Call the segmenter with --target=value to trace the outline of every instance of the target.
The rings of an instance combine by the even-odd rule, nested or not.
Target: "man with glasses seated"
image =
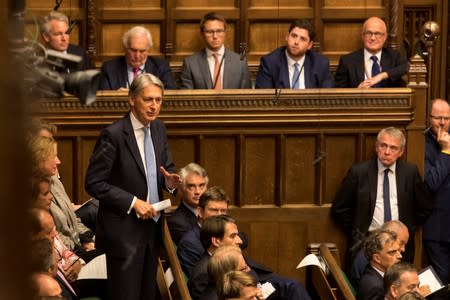
[[[436,99],[431,102],[430,129],[426,131],[425,140],[425,182],[429,188],[432,194],[433,209],[431,215],[424,224],[423,231],[424,248],[429,261],[444,285],[450,283],[450,232],[448,229],[450,226],[450,139],[449,131],[450,123],[450,107],[448,102],[443,99]]]
[[[381,19],[377,17],[370,17],[365,22],[363,26],[361,35],[364,48],[362,48],[356,51],[341,57],[339,63],[335,76],[335,81],[336,87],[347,88],[357,87],[359,88],[382,87],[398,87],[402,86],[402,76],[408,72],[408,61],[398,51],[383,47],[387,38],[387,31],[385,22]]]
[[[177,87],[172,75],[169,65],[164,59],[148,56],[149,49],[153,46],[152,37],[150,31],[146,28],[142,26],[134,26],[122,35],[122,41],[125,54],[126,55],[104,62],[101,69],[102,73],[102,78],[100,86],[100,90],[116,90],[122,88],[129,89],[134,79],[139,75],[144,73],[148,73],[152,74],[160,79],[164,85],[164,89],[176,89]]]
[[[184,60],[182,71],[180,76],[181,84],[181,88],[186,89],[240,89],[251,88],[251,84],[248,69],[247,61],[244,52],[240,55],[225,47],[224,43],[226,35],[227,24],[224,17],[214,12],[209,12],[203,17],[200,23],[200,31],[206,47],[200,51],[195,53]]]

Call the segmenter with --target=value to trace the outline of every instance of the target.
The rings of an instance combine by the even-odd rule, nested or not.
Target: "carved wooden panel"
[[[261,56],[266,54],[272,51],[281,46],[285,45],[285,38],[288,32],[289,24],[285,22],[281,23],[267,22],[268,23],[255,22],[250,24],[249,37],[249,50],[248,54],[250,59],[256,58],[257,56]],[[262,36],[270,36],[270,39],[261,39]]]
[[[201,159],[200,164],[207,170],[210,182],[209,186],[217,185],[221,187],[226,191],[231,200],[231,204],[236,204],[239,195],[234,193],[236,189],[236,182],[239,177],[239,163],[238,159],[239,155],[239,150],[236,136],[205,136],[201,141],[201,148],[200,155]]]
[[[26,0],[26,5],[27,9],[35,10],[36,9],[45,9],[49,12],[55,8],[55,0],[28,0],[27,2]],[[74,9],[80,7],[80,1],[78,0],[72,0],[70,1],[60,1],[61,3],[58,10],[67,10]]]
[[[345,135],[326,135],[324,138],[324,143],[325,147],[324,151],[325,168],[324,173],[324,194],[323,203],[331,203],[338,188],[343,178],[352,164],[357,161],[358,145],[358,135],[347,134]]]
[[[243,192],[241,201],[246,204],[256,205],[269,204],[274,204],[276,193],[275,194],[277,172],[276,167],[277,153],[275,137],[268,136],[270,137],[249,137],[245,139],[243,153]]]
[[[106,0],[102,1],[98,1],[102,6],[102,7],[107,9],[110,8],[130,9],[143,8],[148,8],[152,7],[157,8],[161,7],[162,3],[158,0]]]
[[[222,8],[227,7],[234,6],[236,1],[232,0],[176,0],[175,2],[175,6],[178,7],[200,8],[205,9],[209,9],[214,12],[214,8]]]
[[[363,1],[357,0],[323,0],[323,6],[326,7],[343,7],[347,8],[356,7],[381,7],[383,4],[383,0],[367,0]]]
[[[124,51],[122,41],[122,35],[128,30],[134,26],[138,25],[142,25],[148,29],[152,33],[153,47],[149,51],[149,55],[160,55],[160,38],[161,40],[160,24],[129,24],[103,24],[102,29],[102,37],[101,48],[104,55],[109,57],[123,55]]]
[[[316,136],[312,135],[290,135],[286,137],[284,150],[281,156],[286,158],[283,160],[285,172],[281,175],[285,178],[285,183],[282,187],[285,191],[285,195],[283,204],[314,204],[317,172],[316,168],[313,164],[316,152]]]

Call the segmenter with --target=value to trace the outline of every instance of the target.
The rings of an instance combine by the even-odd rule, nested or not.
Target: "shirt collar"
[[[285,53],[287,61],[288,66],[290,67],[294,67],[294,64],[297,63],[298,63],[299,66],[302,66],[305,60],[305,55],[304,55],[297,61],[293,59],[288,55],[287,51],[286,49]]]
[[[220,49],[217,51],[212,51],[212,50],[208,48],[204,48],[206,49],[207,58],[208,57],[212,56],[213,53],[217,53],[221,56],[223,56],[224,55],[225,47],[223,44]]]
[[[134,115],[132,111],[130,111],[130,118],[133,129],[134,130],[140,130],[145,127],[147,127],[141,123]]]
[[[385,169],[390,169],[390,171],[394,174],[395,174],[396,164],[396,162],[395,162],[390,166],[388,168],[383,165],[380,161],[381,160],[377,159],[378,171],[379,175],[380,174],[384,173]]]
[[[382,52],[381,50],[375,54],[370,53],[370,52],[365,49],[364,50],[364,60],[367,61],[371,61],[370,57],[375,55],[378,59],[379,64],[381,61],[381,56]]]
[[[145,64],[144,64],[140,66],[139,65],[139,70],[141,73],[144,69],[145,71]],[[128,72],[133,72],[133,70],[134,68],[128,65],[127,64],[127,68]]]

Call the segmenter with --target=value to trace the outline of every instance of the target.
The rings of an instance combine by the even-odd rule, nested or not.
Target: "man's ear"
[[[41,35],[43,39],[46,43],[48,43],[50,39],[47,33],[43,32],[45,33],[41,33],[43,34]]]
[[[391,285],[389,288],[390,294],[396,299],[400,296],[398,292],[397,287],[395,285]]]
[[[211,243],[215,248],[219,248],[221,244],[221,239],[214,237],[211,238]]]
[[[372,258],[376,263],[381,264],[381,258],[379,254],[378,253],[374,253],[376,254],[373,254]]]

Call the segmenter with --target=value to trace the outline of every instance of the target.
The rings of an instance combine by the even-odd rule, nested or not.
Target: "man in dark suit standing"
[[[262,57],[256,79],[256,88],[290,88],[294,89],[317,88],[330,88],[334,87],[333,77],[329,69],[329,60],[324,56],[316,52],[309,50],[312,48],[315,35],[313,28],[310,22],[306,20],[294,20],[291,24],[286,39],[286,45],[275,50],[269,54]]]
[[[150,73],[159,78],[163,83],[165,89],[177,89],[176,84],[173,78],[169,65],[164,59],[148,56],[148,52],[153,44],[151,34],[149,30],[142,26],[136,26],[124,33],[122,39],[125,55],[108,61],[104,62],[101,69],[102,73],[102,77],[100,89],[105,90],[114,90],[122,88],[128,89],[133,81],[139,74],[146,73]]]
[[[423,232],[424,248],[429,261],[444,285],[450,283],[450,217],[450,134],[449,130],[450,124],[450,105],[445,99],[436,99],[431,102],[430,127],[425,138],[426,143],[425,154],[425,182],[432,192],[433,208],[431,215],[424,224]]]
[[[365,271],[362,276],[356,298],[359,300],[384,300],[384,294],[385,295],[383,278],[385,273],[388,268],[399,262],[402,257],[400,250],[400,246],[395,233],[379,229],[370,234],[364,244],[365,255],[369,261]]]
[[[335,80],[336,87],[347,88],[351,88],[356,87],[360,88],[381,87],[398,87],[402,86],[402,81],[401,77],[408,71],[408,61],[398,51],[383,47],[387,37],[386,23],[378,17],[371,17],[365,21],[362,30],[362,39],[364,47],[356,51],[341,57],[336,71]]]
[[[421,189],[423,185],[417,166],[398,159],[404,154],[406,140],[403,134],[398,128],[388,127],[378,133],[376,144],[377,159],[373,159],[353,165],[348,172],[335,196],[332,206],[332,214],[335,219],[344,229],[349,237],[351,247],[356,250],[354,246],[360,244],[369,230],[381,229],[382,224],[391,220],[401,220],[408,228],[410,238],[407,244],[404,256],[406,261],[412,262],[414,255],[414,238],[415,226],[421,222],[426,215],[424,195]]]
[[[206,190],[209,179],[204,168],[195,163],[190,163],[179,171],[179,173],[182,183],[178,190],[181,194],[181,201],[179,205],[172,215],[167,219],[168,225],[171,235],[173,241],[177,244],[185,233],[198,225],[198,218],[197,220],[199,201],[200,197]]]
[[[240,55],[234,52],[229,49],[225,48],[224,43],[226,32],[227,23],[224,17],[214,12],[209,12],[203,17],[200,23],[200,31],[205,43],[206,48],[184,59],[183,68],[180,77],[182,89],[236,89],[251,88],[251,84],[249,76],[247,62],[244,55]]]
[[[56,11],[52,11],[41,20],[40,27],[41,36],[47,48],[53,50],[64,53],[80,56],[82,57],[82,61],[78,65],[55,70],[64,73],[71,73],[77,71],[86,70],[92,68],[90,59],[85,49],[69,43],[70,38],[69,21],[68,17],[64,14]]]
[[[163,122],[157,119],[162,104],[163,84],[158,78],[151,74],[146,73],[138,76],[130,86],[128,99],[131,111],[124,117],[103,130],[96,144],[88,166],[85,183],[86,190],[100,202],[96,235],[96,247],[106,253],[109,299],[155,299],[157,260],[162,239],[161,234],[162,215],[157,211],[155,206],[162,197],[162,188],[172,191],[181,183],[179,175],[168,172],[174,170],[171,154],[168,148],[166,130]]]

